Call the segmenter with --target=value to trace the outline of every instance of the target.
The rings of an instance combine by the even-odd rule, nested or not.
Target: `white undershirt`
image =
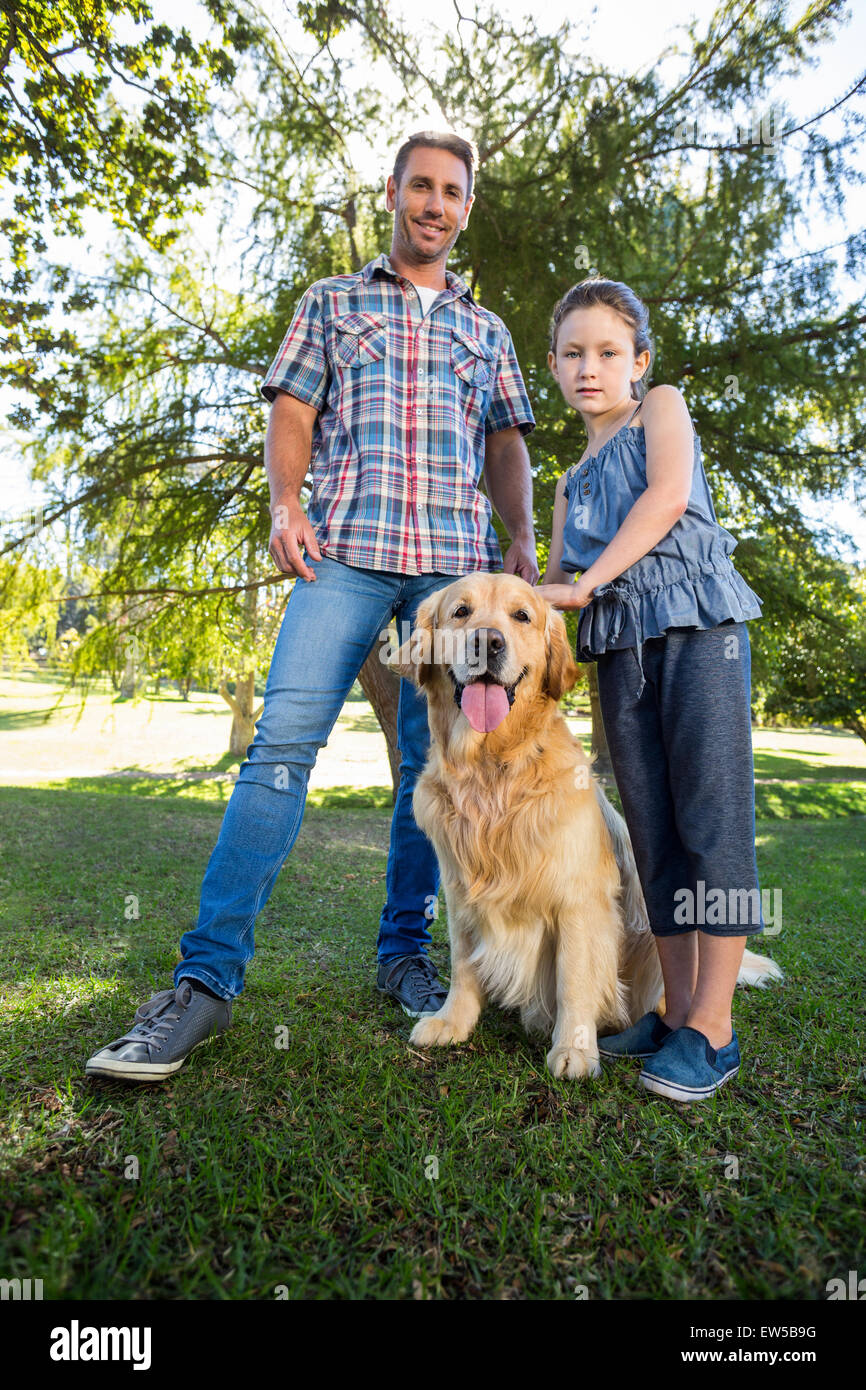
[[[410,281],[418,294],[421,304],[422,312],[422,316],[426,316],[430,309],[433,303],[440,293],[440,289],[415,284]]]

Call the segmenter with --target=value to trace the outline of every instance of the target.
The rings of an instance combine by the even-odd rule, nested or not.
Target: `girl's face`
[[[604,304],[572,309],[560,323],[556,343],[556,353],[548,353],[548,364],[567,402],[585,416],[603,416],[624,406],[631,397],[631,384],[641,378],[649,364],[650,354],[647,350],[635,357],[632,329],[616,311]]]

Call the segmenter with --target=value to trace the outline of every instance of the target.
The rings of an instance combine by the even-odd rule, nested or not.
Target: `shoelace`
[[[429,999],[432,995],[442,993],[442,984],[431,975],[432,964],[422,956],[411,958],[400,977],[400,983],[404,983],[411,972],[417,978],[416,985],[423,999]]]
[[[121,1038],[119,1042],[157,1043],[161,1046],[168,1038],[175,1024],[181,1017],[180,1006],[176,1002],[176,990],[167,990],[160,993],[143,1006],[143,1010],[150,1010],[145,1014],[139,1009],[137,1016],[142,1015],[130,1031]],[[148,1005],[156,1005],[151,1010]],[[157,1000],[163,1001],[157,1004]]]

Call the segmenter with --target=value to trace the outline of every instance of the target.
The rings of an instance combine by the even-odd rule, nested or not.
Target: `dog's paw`
[[[547,1056],[547,1066],[553,1076],[558,1078],[575,1079],[586,1077],[597,1077],[601,1075],[601,1067],[599,1057],[582,1049],[572,1046],[558,1046],[551,1049]]]
[[[468,1033],[460,1030],[449,1016],[434,1014],[420,1019],[415,1025],[410,1035],[410,1043],[421,1047],[444,1046],[465,1041]]]

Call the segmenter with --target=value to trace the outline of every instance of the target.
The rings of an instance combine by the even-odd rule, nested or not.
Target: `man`
[[[402,144],[387,184],[387,207],[395,214],[391,250],[357,272],[316,282],[305,294],[261,390],[272,405],[265,446],[273,522],[269,550],[280,570],[296,578],[277,641],[255,738],[241,767],[203,883],[197,926],[183,936],[172,989],[160,992],[138,1010],[131,1030],[88,1060],[87,1073],[134,1080],[158,1079],[176,1072],[194,1047],[231,1024],[231,1001],[242,992],[246,964],[253,955],[253,927],[301,826],[309,774],[364,662],[393,616],[408,631],[425,596],[471,571],[498,569],[503,564],[486,499],[477,486],[483,465],[490,497],[512,538],[503,568],[534,584],[538,579],[531,509],[531,475],[523,435],[535,426],[508,332],[498,317],[476,304],[466,284],[445,268],[448,253],[467,223],[473,201],[474,149],[458,136],[423,132]],[[377,986],[413,1017],[439,1009],[446,993],[426,952],[430,908],[440,885],[435,852],[413,821],[412,792],[430,746],[425,699],[403,680],[399,698],[400,785],[392,821],[386,899],[379,926]],[[307,515],[299,498],[310,467],[313,485]]]

